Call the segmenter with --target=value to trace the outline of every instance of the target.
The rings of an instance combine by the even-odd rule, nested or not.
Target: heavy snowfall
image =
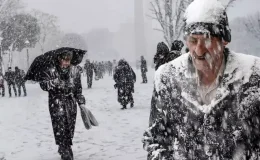
[[[260,53],[260,15],[259,0],[198,0],[101,0],[97,1],[85,0],[0,0],[0,160],[149,160],[181,159],[202,160],[260,159],[260,97]]]
[[[148,127],[148,123],[151,99],[153,87],[153,82],[151,81],[147,84],[141,84],[141,75],[137,73],[137,78],[136,89],[134,94],[135,104],[134,108],[129,109],[122,111],[120,105],[117,101],[117,90],[114,89],[114,82],[111,76],[106,75],[103,80],[93,81],[93,88],[88,90],[87,85],[86,77],[82,77],[83,90],[83,94],[86,98],[86,106],[92,111],[99,123],[99,127],[93,127],[89,130],[86,130],[78,112],[76,125],[73,149],[76,160],[120,160],[124,159],[128,160],[139,159],[141,160],[146,159],[146,153],[143,149],[142,142],[142,137],[144,130]],[[38,84],[33,84],[27,83],[28,97],[10,98],[8,96],[1,98],[0,117],[0,160],[3,156],[7,160],[58,160],[57,147],[54,142],[52,127],[48,106],[48,93],[41,90]],[[154,72],[151,71],[147,73],[149,79],[153,79]]]

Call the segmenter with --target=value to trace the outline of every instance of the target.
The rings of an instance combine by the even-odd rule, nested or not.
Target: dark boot
[[[127,109],[126,105],[123,105],[122,109],[121,107],[122,110]]]
[[[130,107],[133,108],[134,106],[134,102],[131,102]]]
[[[73,160],[74,158],[73,159],[73,154],[72,150],[70,146],[65,147],[63,146],[59,146],[59,147],[58,151],[61,156],[61,160]]]

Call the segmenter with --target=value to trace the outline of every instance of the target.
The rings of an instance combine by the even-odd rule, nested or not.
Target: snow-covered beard
[[[194,52],[193,52],[192,56],[195,62],[196,63],[197,63],[196,60],[200,61],[205,60],[209,65],[211,71],[213,68],[214,63],[213,65],[213,59],[211,55],[209,55],[211,54],[207,52],[202,55],[203,56],[199,56]]]

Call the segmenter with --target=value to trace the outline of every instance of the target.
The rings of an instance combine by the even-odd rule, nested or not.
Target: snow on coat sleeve
[[[56,86],[57,88],[58,79],[52,79],[54,80],[43,81],[39,83],[42,90],[47,91],[53,90]]]
[[[74,82],[75,88],[74,93],[75,99],[76,97],[77,102],[79,105],[84,104],[85,104],[85,98],[82,94],[82,87],[81,78],[81,74],[78,72],[77,76]]]
[[[167,64],[161,66],[157,71],[155,75],[155,92],[156,97],[154,97],[156,113],[153,120],[150,120],[154,123],[145,131],[143,139],[143,145],[144,149],[148,152],[148,160],[174,159],[180,159],[184,158],[183,154],[178,148],[178,126],[180,114],[177,108],[181,102],[175,99],[174,103],[172,96],[178,94],[173,94],[179,89],[174,86],[174,82],[169,83],[168,73],[170,75],[172,71],[169,70],[169,65],[171,64]],[[174,118],[172,115],[175,115]]]

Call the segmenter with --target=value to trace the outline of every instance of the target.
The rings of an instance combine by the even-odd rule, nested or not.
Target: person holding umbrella
[[[63,48],[48,52],[36,58],[30,67],[27,74],[25,78],[27,80],[32,80],[40,82],[40,87],[45,91],[49,92],[49,109],[52,122],[53,130],[54,135],[56,143],[59,147],[58,152],[61,156],[61,160],[73,160],[73,153],[71,148],[73,139],[75,126],[77,113],[77,103],[80,107],[82,113],[90,112],[85,106],[85,98],[82,94],[82,89],[80,69],[77,65],[81,62],[86,51],[70,48]],[[91,124],[95,125],[91,119],[86,119],[90,123],[85,127],[88,129],[90,128]],[[82,117],[83,119],[87,117]]]

